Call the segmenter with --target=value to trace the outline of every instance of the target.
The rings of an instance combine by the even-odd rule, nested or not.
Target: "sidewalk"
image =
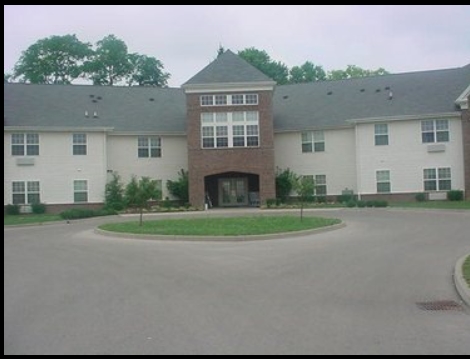
[[[459,259],[455,267],[454,274],[454,279],[456,288],[462,299],[470,308],[470,289],[465,279],[464,278],[462,269],[463,265],[467,258],[470,254],[468,254]]]

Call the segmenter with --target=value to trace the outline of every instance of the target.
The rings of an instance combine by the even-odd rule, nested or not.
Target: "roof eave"
[[[460,108],[462,110],[468,110],[469,108],[470,87],[470,84],[463,93],[459,97],[455,102]]]
[[[244,91],[248,90],[253,91],[272,91],[277,83],[273,81],[261,81],[259,82],[245,82],[223,83],[194,84],[186,84],[182,86],[186,93],[213,93],[223,91]]]
[[[445,113],[423,114],[410,115],[392,116],[374,117],[368,118],[350,119],[345,121],[348,123],[356,124],[367,123],[385,122],[408,121],[418,120],[439,119],[443,119],[460,118],[460,112],[447,112]]]

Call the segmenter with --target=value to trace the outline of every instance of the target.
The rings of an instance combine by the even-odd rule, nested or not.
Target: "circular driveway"
[[[349,209],[351,210],[315,211],[311,215],[340,218],[347,224],[347,228],[310,236],[253,242],[180,242],[133,240],[103,237],[92,231],[99,224],[117,219],[105,218],[40,226],[4,229],[4,354],[354,354],[469,354],[470,350],[470,311],[463,307],[453,285],[452,271],[457,259],[470,251],[470,212],[442,211]],[[458,305],[446,310],[423,310],[419,303],[432,303],[450,300]]]

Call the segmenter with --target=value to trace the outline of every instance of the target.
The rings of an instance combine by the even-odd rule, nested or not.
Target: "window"
[[[223,112],[211,113],[201,113],[202,148],[206,149],[217,148],[230,148],[255,147],[259,147],[259,114],[255,111],[249,111],[245,112],[239,112],[227,113]]]
[[[73,134],[73,155],[87,155],[87,135],[85,134]]]
[[[316,175],[315,178],[315,192],[316,196],[318,196],[322,197],[327,195],[327,188],[326,175]]]
[[[12,156],[39,156],[39,134],[27,134],[17,133],[11,135],[12,151]]]
[[[377,189],[377,193],[390,193],[391,191],[391,182],[390,171],[386,170],[381,170],[383,171],[377,171],[376,173]]]
[[[30,181],[26,182],[12,182],[12,203],[15,205],[29,204],[40,203],[40,185],[38,181]]]
[[[138,136],[138,158],[159,158],[162,156],[161,143],[161,137],[146,137]]]
[[[449,129],[449,120],[427,120],[421,122],[422,136],[422,143],[436,143],[449,142],[450,138]]]
[[[75,180],[74,183],[74,203],[84,203],[88,202],[88,184],[86,180]]]
[[[424,169],[424,187],[425,191],[449,191],[452,189],[451,176],[451,168],[441,168],[437,169]]]
[[[228,106],[232,105],[236,106],[243,105],[258,105],[258,94],[234,94],[230,95],[204,95],[200,96],[200,103],[202,107],[207,106]]]
[[[312,132],[306,132],[302,133],[302,153],[322,152],[326,151],[325,150],[325,139],[323,131],[314,131]]]
[[[213,106],[214,104],[214,97],[211,95],[204,95],[200,97],[200,100],[201,106]]]
[[[387,124],[376,124],[375,127],[375,145],[378,146],[385,146],[389,145],[389,141],[388,126]]]

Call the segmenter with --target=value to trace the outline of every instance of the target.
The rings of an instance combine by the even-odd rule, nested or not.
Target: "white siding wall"
[[[302,138],[300,132],[292,133],[279,133],[275,134],[275,158],[276,166],[281,169],[285,169],[289,168],[297,174],[302,175],[326,175],[327,179],[327,195],[340,195],[344,189],[348,188],[356,193],[357,189],[355,137],[355,131],[352,129],[341,129],[324,131],[325,137],[325,152],[309,153],[302,153]]]
[[[4,205],[12,203],[12,181],[40,181],[40,201],[47,204],[62,204],[74,202],[74,180],[88,180],[88,203],[96,203],[103,202],[106,179],[106,135],[102,133],[87,133],[87,156],[73,156],[73,140],[72,133],[39,133],[39,140],[40,156],[27,157],[34,159],[34,165],[28,166],[17,166],[17,160],[25,157],[11,155],[11,133],[4,132]]]
[[[162,180],[163,194],[163,198],[171,197],[167,191],[166,184],[168,180],[177,180],[180,169],[188,170],[187,140],[185,136],[161,136],[162,158],[138,158],[138,136],[134,135],[112,135],[108,137],[108,169],[118,173],[121,177],[124,183],[128,183],[133,175],[140,177],[146,176],[158,180]]]
[[[423,169],[428,168],[450,167],[452,171],[452,189],[464,189],[462,126],[460,119],[449,120],[450,130],[450,142],[445,143],[446,152],[428,153],[428,144],[422,144],[421,121],[392,121],[388,123],[389,131],[389,146],[375,146],[375,124],[359,124],[357,128],[357,149],[360,193],[365,194],[377,194],[376,181],[376,170],[390,170],[392,193],[411,193],[424,191],[423,178]]]

